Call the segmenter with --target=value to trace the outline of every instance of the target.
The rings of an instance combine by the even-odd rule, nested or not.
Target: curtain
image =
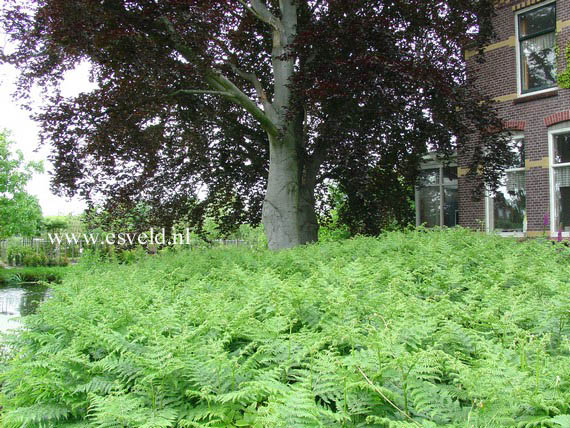
[[[549,85],[554,83],[554,65],[555,57],[554,53],[555,37],[555,33],[550,33],[540,36],[521,42],[522,48],[522,54],[523,90],[526,90]]]
[[[525,175],[525,171],[507,171],[506,174],[506,188],[508,192],[517,192],[525,189],[526,179]]]
[[[570,187],[570,167],[562,167],[558,168],[555,168],[555,178],[557,187]]]

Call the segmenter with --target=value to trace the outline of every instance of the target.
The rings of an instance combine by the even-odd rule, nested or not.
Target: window
[[[488,198],[487,212],[488,218],[488,227],[490,231],[495,231],[501,233],[521,233],[526,232],[526,195],[525,144],[523,135],[513,137],[509,143],[513,154],[513,162],[508,169],[505,170],[499,187],[493,196]]]
[[[570,130],[564,130],[560,132],[553,131],[550,135],[551,165],[551,207],[552,211],[551,215],[552,233],[557,233],[559,230],[566,233],[570,232]]]
[[[419,186],[416,192],[416,209],[417,225],[425,224],[427,227],[442,226],[452,227],[457,225],[458,219],[457,167],[443,166],[435,166],[431,167],[427,167],[421,171],[419,182]]]
[[[519,46],[520,84],[520,93],[524,94],[556,86],[556,57],[555,53],[556,25],[556,7],[554,2],[545,6],[535,8],[517,15],[517,22]]]

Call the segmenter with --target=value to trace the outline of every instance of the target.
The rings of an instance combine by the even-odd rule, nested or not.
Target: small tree
[[[27,193],[25,188],[34,172],[42,172],[43,168],[41,162],[25,162],[21,151],[11,152],[10,148],[11,142],[8,138],[8,132],[4,130],[0,134],[0,239],[15,235],[33,235],[38,232],[41,224],[42,214],[37,198]]]

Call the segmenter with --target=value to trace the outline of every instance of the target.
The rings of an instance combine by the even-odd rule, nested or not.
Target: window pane
[[[451,184],[455,185],[457,184],[458,174],[458,168],[456,167],[444,167],[443,170],[443,183],[444,185]]]
[[[440,187],[425,187],[420,189],[419,190],[419,216],[420,224],[425,224],[427,227],[440,226]]]
[[[525,168],[525,143],[524,139],[514,139],[510,141],[511,150],[514,156],[513,158],[513,162],[510,166],[510,168]]]
[[[555,53],[554,49],[555,39],[555,33],[550,33],[530,39],[521,42],[521,57],[522,91],[528,91],[551,87],[555,85],[556,81],[555,70]]]
[[[560,135],[554,135],[554,163],[556,164],[570,162],[570,134],[564,134]]]
[[[556,20],[555,5],[553,4],[548,6],[536,9],[519,16],[519,36],[523,37],[535,34],[550,29],[555,31],[556,25]]]
[[[493,205],[494,227],[496,231],[509,232],[516,231],[523,232],[525,211],[526,207],[525,178],[525,171],[510,171],[505,173],[504,185],[499,188],[495,196]]]
[[[458,192],[456,188],[448,187],[444,187],[444,203],[443,207],[444,211],[444,225],[448,227],[453,227],[457,225],[458,201]]]
[[[561,187],[557,189],[557,229],[558,230],[564,231],[566,232],[570,231],[570,187]]]
[[[439,168],[435,168],[437,169],[426,169],[421,171],[419,181],[420,185],[427,186],[425,185],[430,185],[439,184],[440,182],[440,172]]]
[[[555,168],[555,199],[556,209],[555,213],[556,217],[556,222],[555,227],[559,230],[566,231],[570,231],[570,167]]]

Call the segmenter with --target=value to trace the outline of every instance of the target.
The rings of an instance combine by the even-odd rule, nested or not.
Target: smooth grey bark
[[[317,240],[318,225],[315,210],[315,200],[314,195],[317,171],[321,160],[319,156],[307,157],[303,132],[303,117],[291,117],[292,97],[290,86],[295,70],[295,59],[286,55],[288,46],[293,42],[297,34],[297,0],[279,0],[280,17],[275,16],[262,0],[238,0],[246,9],[271,28],[273,36],[272,63],[274,81],[273,100],[268,99],[267,94],[255,73],[239,70],[235,64],[229,64],[235,73],[251,83],[258,97],[257,102],[253,100],[218,70],[212,69],[207,71],[204,77],[206,83],[215,91],[193,90],[182,91],[188,94],[210,93],[226,97],[249,112],[266,132],[269,139],[270,165],[266,194],[263,206],[262,220],[270,249],[274,250],[292,247]],[[164,17],[162,24],[170,34],[178,51],[187,61],[192,62],[195,55],[193,50],[179,40],[171,23]]]
[[[273,250],[288,248],[317,241],[318,225],[315,211],[314,188],[314,178],[307,179],[307,175],[298,153],[298,141],[290,134],[280,139],[270,138],[270,163],[268,181],[264,203],[262,217],[269,248]]]
[[[303,124],[303,116],[291,114],[292,97],[289,85],[294,74],[295,59],[286,57],[288,45],[294,41],[297,33],[297,6],[294,0],[280,0],[281,19],[268,18],[267,11],[263,11],[263,15],[273,28],[273,43],[272,60],[274,79],[274,99],[271,108],[266,111],[281,133],[275,137],[268,132],[270,147],[270,161],[268,181],[264,203],[262,217],[269,248],[273,250],[288,248],[317,241],[318,226],[315,210],[314,192],[316,177],[316,171],[307,168],[304,145]],[[259,1],[253,1],[254,8],[259,5]]]

